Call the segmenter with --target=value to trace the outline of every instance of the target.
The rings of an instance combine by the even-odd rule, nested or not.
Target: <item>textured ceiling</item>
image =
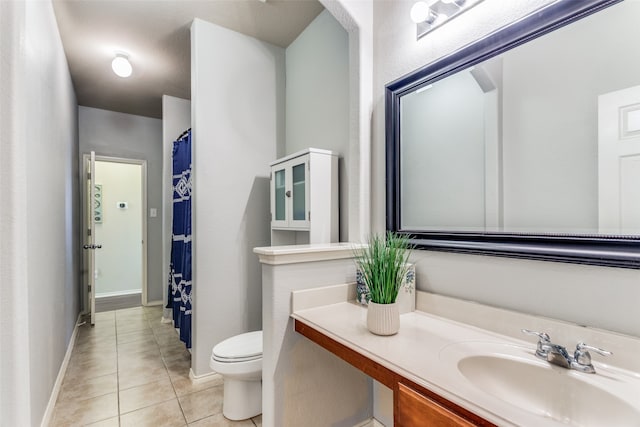
[[[151,117],[161,118],[161,98],[163,94],[190,99],[190,24],[196,17],[282,47],[287,47],[323,9],[318,0],[270,0],[263,2],[256,0],[204,0],[198,1],[148,0],[52,0],[63,44],[79,105]],[[122,79],[113,73],[110,65],[116,51],[128,52],[133,68],[132,77]]]

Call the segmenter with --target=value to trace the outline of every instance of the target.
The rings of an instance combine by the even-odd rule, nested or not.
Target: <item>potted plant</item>
[[[367,327],[373,333],[379,335],[392,335],[398,332],[400,326],[398,305],[396,301],[400,288],[407,271],[408,265],[407,261],[412,248],[407,237],[393,232],[387,232],[385,236],[375,235],[369,238],[367,247],[355,251],[356,262],[362,274],[362,278],[368,289],[370,300],[367,311]]]

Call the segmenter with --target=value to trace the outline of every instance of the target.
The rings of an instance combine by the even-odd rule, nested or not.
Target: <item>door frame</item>
[[[148,276],[147,271],[148,267],[147,256],[147,160],[99,155],[96,154],[95,161],[140,165],[141,167],[142,227],[142,270],[141,303],[144,307],[148,305]],[[83,312],[87,312],[89,305],[89,297],[88,290],[86,286],[88,273],[86,251],[83,251],[81,266],[82,293],[81,297],[85,304]],[[82,210],[82,228],[81,232],[82,240],[81,246],[84,243],[88,227],[87,217],[88,219],[87,204],[85,199],[87,192],[87,187],[83,185],[80,199]],[[88,153],[82,153],[82,182],[87,182],[84,178],[88,175],[87,164],[90,154]]]

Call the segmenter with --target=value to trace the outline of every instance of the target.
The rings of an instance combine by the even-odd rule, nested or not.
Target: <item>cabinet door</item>
[[[401,427],[470,427],[475,425],[454,412],[416,391],[400,383],[397,395],[397,403],[396,426]]]
[[[286,228],[288,225],[288,217],[287,198],[286,194],[287,190],[287,175],[291,172],[287,172],[286,163],[274,166],[272,170],[271,183],[271,224],[272,228]]]
[[[290,209],[289,222],[290,227],[298,229],[309,229],[309,156],[303,156],[292,160],[289,162],[291,180],[290,189],[289,205]]]

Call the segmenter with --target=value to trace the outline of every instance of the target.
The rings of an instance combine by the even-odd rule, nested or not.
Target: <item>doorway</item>
[[[83,204],[86,210],[92,210],[84,215],[85,221],[93,220],[95,241],[99,248],[95,253],[95,264],[93,270],[95,285],[95,312],[107,311],[141,306],[147,303],[146,227],[146,162],[142,160],[95,156],[94,191],[92,207],[88,204]]]

